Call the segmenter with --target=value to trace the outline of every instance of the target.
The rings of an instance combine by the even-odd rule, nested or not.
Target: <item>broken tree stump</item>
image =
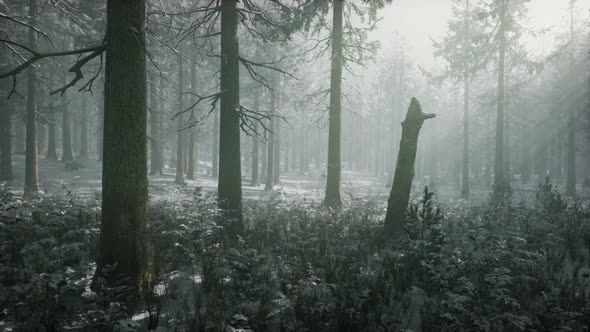
[[[416,98],[412,98],[405,120],[402,123],[402,132],[398,157],[392,186],[389,198],[386,216],[384,224],[384,235],[388,237],[401,235],[404,229],[406,215],[413,178],[419,132],[425,120],[435,118],[436,114],[426,114],[422,112],[421,106]]]

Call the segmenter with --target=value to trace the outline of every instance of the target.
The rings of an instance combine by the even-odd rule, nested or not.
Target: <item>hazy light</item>
[[[405,38],[409,47],[408,54],[418,64],[430,69],[434,63],[432,39],[439,40],[443,37],[447,30],[447,23],[452,15],[452,6],[450,0],[396,0],[392,5],[385,8],[382,12],[383,18],[373,36],[381,41],[385,49],[390,44],[396,31]],[[528,27],[533,31],[550,28],[549,32],[541,36],[530,37],[525,40],[528,49],[538,55],[548,54],[556,44],[555,35],[565,32],[569,24],[569,0],[532,0],[529,5],[529,14]],[[590,1],[576,1],[576,12],[578,22],[588,18],[590,7]]]

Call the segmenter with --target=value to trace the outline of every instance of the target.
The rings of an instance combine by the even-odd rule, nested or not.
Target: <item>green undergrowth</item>
[[[379,240],[386,202],[369,197],[357,197],[341,210],[326,209],[320,202],[302,197],[286,197],[277,193],[260,200],[246,201],[244,209],[247,231],[239,238],[227,238],[214,196],[201,190],[177,189],[173,199],[160,198],[149,205],[151,271],[152,285],[139,295],[115,287],[95,293],[89,289],[96,253],[100,214],[98,197],[76,198],[70,194],[45,196],[27,204],[2,187],[0,209],[0,320],[15,330],[29,330],[44,326],[50,330],[125,331],[226,331],[238,329],[257,331],[400,331],[405,330],[442,331],[584,331],[590,324],[590,211],[579,202],[567,201],[547,181],[540,185],[532,204],[511,204],[509,196],[501,205],[497,201],[478,206],[460,200],[441,208],[428,189],[415,195],[408,212],[405,235],[384,244]]]

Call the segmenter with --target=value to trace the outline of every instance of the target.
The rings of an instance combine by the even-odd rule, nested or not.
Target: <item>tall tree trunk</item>
[[[225,217],[230,221],[229,234],[240,234],[244,228],[242,216],[241,160],[240,155],[240,135],[239,112],[240,102],[239,79],[239,61],[238,20],[237,0],[222,0],[221,5],[221,79],[220,86],[221,90],[220,109],[219,142],[219,168],[218,191],[218,201],[219,207]]]
[[[30,199],[39,189],[38,180],[39,182],[38,167],[37,126],[37,110],[36,91],[37,79],[34,65],[28,69],[27,86],[26,111],[26,140],[25,163],[24,199]],[[37,0],[29,0],[29,22],[32,26],[36,26],[35,18],[37,14]],[[32,49],[36,49],[35,32],[29,28],[28,37],[28,47]]]
[[[470,41],[466,38],[463,38],[464,44],[463,46],[465,53],[463,78],[464,82],[464,115],[463,151],[462,179],[461,196],[468,199],[470,193],[470,189],[469,180],[470,176],[469,143],[469,81],[470,77],[469,72],[469,66],[468,49]],[[466,0],[464,23],[467,36],[470,36],[470,26],[469,22],[470,8],[470,4],[469,0]]]
[[[461,188],[461,173],[460,164],[461,166],[460,160],[457,158],[452,160],[452,166],[453,178],[454,186],[455,190],[459,191]],[[421,157],[423,157],[423,153],[422,152]],[[423,177],[418,177],[421,178]]]
[[[101,99],[98,104],[98,111],[97,120],[98,124],[97,137],[97,156],[98,161],[103,162],[103,146],[104,146],[103,142],[104,138],[103,139],[104,133],[104,113],[105,115],[104,107],[105,101],[104,103],[106,90],[104,87],[102,92],[99,96]],[[105,75],[106,70],[103,70],[103,84],[105,81]]]
[[[568,137],[567,160],[567,174],[566,193],[571,196],[576,196],[576,121],[573,107],[572,109],[568,110]],[[574,1],[571,0],[570,5],[570,55],[572,65],[574,62],[574,53],[575,49],[574,40]]]
[[[469,76],[467,72],[468,68],[465,68],[464,79],[464,101],[463,138],[463,154],[462,175],[462,179],[461,196],[465,198],[469,197],[470,192],[469,179],[470,176],[469,171],[470,164],[469,161]]]
[[[251,150],[250,141],[246,139],[248,137],[245,133],[241,132],[241,137],[240,139],[241,143],[241,147],[243,148],[240,153],[241,155],[242,163],[244,166],[246,172],[250,172],[251,155],[250,152]]]
[[[508,186],[511,186],[512,179],[511,166],[512,166],[511,155],[512,148],[511,143],[511,121],[512,121],[510,104],[508,102],[505,98],[504,107],[504,121],[505,125],[504,132],[504,173],[505,181]],[[509,79],[506,76],[504,85],[505,87],[505,91],[510,91]]]
[[[14,153],[17,154],[25,154],[25,150],[26,132],[25,127],[26,129],[26,123],[22,123],[20,119],[17,118],[17,121],[15,121],[15,136]]]
[[[212,167],[211,176],[217,179],[218,175],[219,167],[218,163],[219,159],[219,122],[219,110],[214,111],[213,131],[213,135],[212,158]]]
[[[104,153],[102,183],[102,219],[95,281],[103,277],[110,283],[125,284],[143,290],[148,284],[149,276],[147,246],[147,212],[148,190],[147,167],[147,126],[145,36],[145,0],[126,1],[108,0],[107,4],[106,65],[104,135]],[[111,272],[104,271],[107,266],[112,266]]]
[[[184,125],[183,119],[184,117],[182,113],[177,115],[177,126],[176,130],[177,140],[176,171],[175,182],[177,184],[184,184],[185,150],[184,144],[185,133],[183,129]],[[182,92],[184,81],[184,77],[183,58],[181,54],[178,57],[178,106],[177,112],[182,112],[184,109],[183,96]]]
[[[290,153],[291,153],[290,149],[293,145],[293,143],[290,138],[291,138],[290,132],[286,131],[283,136],[285,137],[284,152],[284,164],[283,168],[285,173],[289,173],[290,163],[289,165],[290,159]]]
[[[11,181],[13,177],[12,170],[12,143],[11,132],[13,109],[13,105],[10,100],[7,99],[10,89],[9,80],[0,80],[0,181]],[[3,47],[0,51],[0,63],[7,63],[7,56],[6,47]],[[0,27],[4,28],[5,24]]]
[[[528,119],[527,111],[524,116],[525,120],[523,125],[525,126],[523,131],[524,135],[523,139],[521,141],[521,173],[521,183],[525,185],[529,183],[530,178],[531,162],[531,146],[528,142],[531,136],[530,133],[530,125]]]
[[[12,161],[11,130],[12,105],[9,100],[7,100],[5,95],[3,94],[0,101],[0,181],[11,181],[13,177],[12,170]],[[3,84],[3,93],[8,93],[4,81]]]
[[[159,93],[158,108],[159,112],[157,116],[159,123],[159,138],[160,140],[158,145],[160,156],[159,154],[159,159],[160,173],[163,174],[163,169],[165,165],[165,148],[163,143],[166,139],[166,131],[165,133],[166,128],[165,126],[168,122],[163,121],[164,117],[166,116],[164,98],[164,85],[162,81],[159,89]]]
[[[55,113],[52,111],[51,113],[47,115],[49,119],[48,120],[48,147],[47,152],[46,159],[51,160],[57,160],[56,145],[56,126]]]
[[[324,203],[328,206],[337,208],[342,206],[341,187],[341,115],[342,93],[342,67],[343,47],[342,43],[343,39],[343,0],[333,0],[333,7],[332,47],[331,68],[330,97],[329,122],[328,155],[326,194]]]
[[[292,172],[296,172],[298,167],[298,155],[300,151],[300,145],[302,144],[302,140],[299,139],[298,134],[298,129],[294,128],[291,131],[291,138],[290,149],[291,153],[290,160],[290,169]]]
[[[380,135],[380,120],[376,117],[372,133],[374,145],[373,144],[374,156],[374,162],[372,172],[373,170],[373,175],[376,179],[378,184],[380,173],[379,175],[380,159],[380,144],[382,140],[378,139]]]
[[[150,141],[150,175],[162,175],[162,158],[161,149],[162,147],[160,131],[160,112],[162,112],[160,105],[159,99],[163,98],[162,91],[162,87],[160,84],[160,90],[158,94],[156,94],[155,81],[151,85],[151,93],[150,130],[150,135],[152,139]]]
[[[573,109],[570,109],[568,113],[568,137],[567,160],[567,174],[566,193],[571,196],[576,196],[576,130],[575,119]]]
[[[506,182],[504,171],[505,166],[504,161],[504,119],[505,93],[504,89],[505,67],[505,53],[506,49],[505,30],[505,22],[506,0],[500,0],[501,4],[500,11],[499,44],[499,58],[498,81],[497,107],[496,128],[496,143],[494,175],[494,195],[498,197],[503,197],[508,189],[508,185]]]
[[[484,182],[485,188],[488,189],[492,187],[492,181],[491,181],[493,165],[492,154],[490,153],[485,153],[485,167],[484,178],[485,176]],[[492,150],[493,142],[490,141],[492,140],[486,140],[486,145],[487,145],[489,149],[487,150],[491,151]]]
[[[188,146],[189,142],[189,133],[187,129],[183,130],[183,143],[184,149],[183,153],[184,153],[183,157],[184,167],[184,175],[188,177],[189,158],[188,160],[189,152]]]
[[[80,159],[84,158],[88,158],[88,120],[87,99],[86,92],[82,92],[80,98],[81,109],[80,110],[80,153],[79,157]]]
[[[256,187],[260,185],[259,172],[259,146],[258,127],[255,123],[255,132],[252,136],[252,155],[251,166],[252,164],[251,171],[251,185]],[[260,99],[259,92],[255,90],[254,93],[254,108],[256,112],[260,112]]]
[[[320,129],[319,128],[315,131],[316,141],[316,148],[314,149],[316,162],[315,167],[316,169],[320,169],[324,164],[325,159],[324,158],[325,147],[324,144],[324,137],[325,136],[320,133]]]
[[[79,110],[75,107],[74,106],[73,111],[70,111],[71,125],[71,133],[72,151],[72,155],[76,155],[73,153],[76,151],[80,151],[81,144],[79,138],[81,137],[80,122],[80,114]],[[76,95],[72,96],[72,101],[73,103],[74,96]]]
[[[38,116],[38,121],[37,125],[38,133],[37,140],[38,150],[38,154],[42,156],[46,154],[46,148],[47,138],[46,140],[47,131],[45,126],[46,122],[46,114],[39,112],[41,116],[41,118],[39,118],[39,113]]]
[[[258,136],[255,134],[253,135],[252,136],[252,148],[251,171],[251,186],[253,186],[257,187],[260,185],[259,172],[259,140]]]
[[[304,174],[307,170],[307,161],[308,163],[307,157],[308,159],[307,152],[307,142],[308,138],[306,134],[305,128],[306,127],[302,126],[300,135],[301,141],[300,139],[299,171],[300,174]]]
[[[435,114],[424,114],[418,101],[414,98],[412,98],[406,117],[402,124],[402,130],[399,153],[392,187],[388,201],[387,211],[384,226],[384,234],[386,237],[395,236],[401,236],[404,229],[405,220],[414,173],[414,168],[418,143],[419,132],[425,120],[435,117]]]
[[[67,90],[63,95],[64,99],[62,113],[62,162],[67,162],[73,160],[72,143],[72,124],[71,113],[69,109],[68,101],[64,100],[69,96]],[[66,72],[63,75],[63,79],[64,85],[68,83]]]
[[[196,133],[195,128],[190,128],[187,133],[188,139],[188,161],[187,174],[187,178],[194,181],[196,172],[195,168],[196,164]]]
[[[197,160],[196,159],[196,129],[191,127],[188,132],[188,157],[187,178],[191,180],[195,180],[195,168]],[[191,60],[191,89],[193,93],[197,92],[196,84],[197,86],[196,71],[196,62],[193,60]],[[191,105],[196,102],[196,97],[192,94],[192,100]],[[195,110],[192,111],[195,112]]]
[[[281,151],[280,147],[281,139],[281,131],[280,127],[281,127],[280,119],[278,118],[279,114],[278,105],[280,105],[281,98],[280,81],[277,74],[276,77],[277,80],[274,93],[277,95],[274,102],[274,108],[273,112],[277,117],[274,122],[274,126],[273,143],[274,150],[273,155],[274,159],[273,166],[273,184],[276,185],[280,183],[280,161]]]
[[[556,185],[560,184],[562,180],[561,176],[562,170],[561,171],[564,156],[562,153],[563,144],[561,135],[558,133],[551,141],[548,145],[549,159],[549,174],[552,184]]]
[[[546,175],[547,149],[547,146],[536,141],[534,160],[533,171],[541,181]]]
[[[61,161],[65,162],[73,160],[72,145],[71,136],[72,136],[71,132],[72,126],[71,114],[67,102],[64,102],[63,106],[62,115],[62,148],[63,152]],[[67,97],[68,91],[62,96]]]
[[[267,160],[268,140],[263,140],[261,146],[262,153],[261,162],[261,171],[260,178],[264,179],[266,182],[267,174]],[[265,136],[266,138],[266,133]]]
[[[276,137],[276,129],[277,125],[276,112],[276,80],[273,80],[273,88],[274,92],[271,95],[270,113],[269,126],[269,139],[267,143],[267,149],[268,147],[266,164],[267,166],[265,186],[265,191],[272,191],[275,183],[275,178],[274,173],[276,170],[275,164],[276,160],[275,155],[276,151],[275,147]]]

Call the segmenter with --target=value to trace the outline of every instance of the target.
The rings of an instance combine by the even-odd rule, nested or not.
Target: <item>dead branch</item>
[[[68,88],[72,86],[83,77],[81,70],[82,66],[92,59],[100,55],[106,48],[106,44],[102,44],[95,46],[79,49],[55,52],[50,52],[44,53],[33,50],[24,45],[8,40],[2,39],[0,42],[7,44],[16,46],[21,48],[32,54],[32,56],[24,62],[15,68],[5,73],[0,73],[0,79],[12,77],[13,82],[11,91],[8,96],[8,99],[14,93],[16,92],[16,76],[26,68],[45,58],[56,57],[88,53],[92,53],[80,60],[68,71],[76,73],[76,76],[73,81],[69,83],[63,88],[50,93],[53,94],[59,92],[63,93]]]

